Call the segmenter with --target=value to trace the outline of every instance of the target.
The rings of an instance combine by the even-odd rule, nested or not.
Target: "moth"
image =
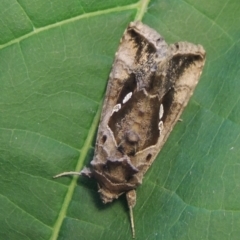
[[[174,44],[168,45],[164,40],[156,31],[141,22],[137,21],[129,24],[122,37],[109,78],[106,94],[101,116],[97,137],[94,155],[89,167],[85,167],[81,172],[65,172],[54,176],[59,177],[69,175],[81,175],[95,178],[98,185],[98,191],[103,203],[111,202],[119,197],[120,195],[125,194],[130,212],[130,218],[133,238],[135,235],[133,216],[133,208],[136,203],[136,189],[142,182],[144,175],[151,165],[164,144],[190,98],[197,84],[205,62],[205,51],[201,45],[196,45],[186,42],[179,42]]]

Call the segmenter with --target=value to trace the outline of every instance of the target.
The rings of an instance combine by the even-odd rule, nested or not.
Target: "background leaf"
[[[131,233],[127,207],[124,196],[111,204],[106,205],[102,204],[98,195],[95,181],[81,178],[65,178],[53,180],[52,176],[63,171],[80,170],[93,156],[94,142],[109,72],[122,34],[129,22],[138,19],[158,31],[168,43],[186,41],[202,44],[207,52],[207,61],[199,84],[188,106],[182,116],[183,122],[178,123],[158,157],[146,175],[143,184],[137,190],[138,199],[134,212],[137,239],[219,239],[239,239],[240,233],[240,96],[240,73],[239,69],[240,37],[240,6],[237,0],[222,1],[166,0],[141,1],[121,0],[110,1],[86,0],[34,0],[1,0],[0,5],[0,164],[0,239],[72,239],[131,239]]]

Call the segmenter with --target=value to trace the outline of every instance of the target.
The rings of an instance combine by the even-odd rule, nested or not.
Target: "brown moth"
[[[132,22],[125,31],[120,43],[110,75],[98,131],[94,156],[89,168],[85,168],[80,172],[65,172],[55,176],[56,177],[68,175],[83,175],[89,177],[93,177],[97,180],[100,197],[104,203],[111,202],[122,194],[126,194],[127,201],[130,211],[131,223],[133,238],[135,234],[132,210],[136,202],[136,187],[141,184],[144,175],[155,159],[164,144],[190,98],[197,84],[203,68],[205,60],[205,51],[201,45],[196,45],[186,42],[179,42],[174,44],[168,45],[160,35],[154,30],[140,22]]]

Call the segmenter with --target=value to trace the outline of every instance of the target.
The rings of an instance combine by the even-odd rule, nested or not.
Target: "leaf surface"
[[[145,177],[143,183],[137,190],[137,204],[134,211],[136,233],[137,239],[162,239],[166,240],[205,239],[217,240],[228,239],[239,239],[240,233],[240,99],[239,43],[240,35],[240,6],[237,0],[224,1],[164,0],[143,1],[121,0],[110,1],[86,0],[35,0],[3,0],[0,4],[0,161],[1,168],[0,179],[0,239],[53,239],[65,240],[84,239],[131,239],[131,232],[127,206],[124,196],[110,204],[105,205],[100,201],[95,180],[80,178],[65,178],[54,180],[51,176],[64,171],[79,171],[92,160],[96,133],[108,77],[121,36],[129,22],[137,19],[157,30],[168,43],[187,41],[203,45],[207,53],[207,59],[203,74],[195,92],[182,116],[182,122],[177,123],[166,144]]]

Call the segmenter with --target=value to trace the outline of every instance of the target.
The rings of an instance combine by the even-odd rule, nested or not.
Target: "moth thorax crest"
[[[125,137],[126,141],[130,143],[131,144],[135,144],[139,142],[140,138],[138,134],[134,131],[130,130],[131,131],[127,131],[125,134]]]

